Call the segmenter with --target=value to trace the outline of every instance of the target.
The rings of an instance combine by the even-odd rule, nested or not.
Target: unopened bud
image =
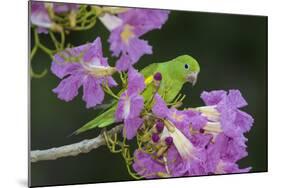
[[[170,146],[171,145],[173,144],[173,138],[171,137],[166,137],[165,140],[166,145]]]
[[[154,133],[153,135],[152,133],[152,141],[155,143],[157,143],[160,139],[159,135]]]
[[[158,72],[154,74],[154,80],[159,81],[163,80],[162,79],[162,74],[159,72]]]
[[[156,128],[159,134],[160,133],[163,131],[164,127],[164,123],[162,121],[158,121],[156,124]]]

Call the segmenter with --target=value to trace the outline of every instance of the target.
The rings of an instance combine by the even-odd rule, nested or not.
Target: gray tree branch
[[[30,152],[30,158],[31,162],[36,162],[46,160],[55,160],[59,158],[71,156],[76,156],[82,153],[87,153],[94,149],[106,144],[105,137],[101,134],[95,138],[91,139],[84,140],[80,142],[72,144],[54,148],[43,150],[35,150]],[[118,125],[107,132],[107,134],[112,135],[116,133],[119,133],[122,129],[123,125]]]

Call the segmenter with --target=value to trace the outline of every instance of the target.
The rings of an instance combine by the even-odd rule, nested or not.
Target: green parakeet
[[[195,82],[196,84],[198,74],[200,71],[200,67],[197,61],[192,57],[188,55],[183,55],[176,58],[166,62],[158,63],[154,63],[149,65],[140,71],[143,76],[144,76],[145,80],[146,87],[142,94],[145,102],[150,99],[155,91],[155,85],[153,84],[154,74],[160,72],[162,77],[161,83],[157,91],[164,99],[167,102],[171,102],[178,94],[185,83],[188,82],[195,86]],[[117,105],[118,101],[114,101],[109,109],[104,112],[91,121],[86,124],[75,132],[74,134],[78,134],[85,131],[98,127],[100,128],[108,126],[115,122],[115,112]]]

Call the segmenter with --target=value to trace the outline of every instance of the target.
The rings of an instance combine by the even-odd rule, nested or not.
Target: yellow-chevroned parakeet
[[[152,97],[155,92],[155,85],[153,84],[154,76],[157,73],[161,75],[161,83],[157,91],[165,100],[167,102],[171,102],[178,94],[185,83],[188,82],[193,85],[196,83],[198,74],[200,70],[199,64],[195,59],[188,55],[183,55],[171,60],[166,62],[158,63],[153,63],[141,70],[141,74],[144,76],[145,80],[146,87],[142,94],[144,101],[148,100]],[[100,128],[108,126],[115,122],[115,113],[117,106],[117,101],[115,101],[110,108],[101,114],[91,121],[86,124],[75,132],[75,135],[85,131],[98,127]]]

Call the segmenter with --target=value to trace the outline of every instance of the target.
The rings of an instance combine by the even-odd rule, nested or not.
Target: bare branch
[[[48,149],[44,150],[37,150],[31,151],[30,156],[31,163],[32,162],[36,162],[46,160],[55,160],[59,158],[71,156],[76,156],[82,153],[87,153],[94,149],[98,148],[98,147],[106,144],[106,142],[103,135],[101,134],[95,138],[91,139],[84,140],[80,142],[55,148]],[[110,130],[108,133],[110,135],[114,135],[112,134],[119,133],[122,129],[123,125],[118,125]]]

